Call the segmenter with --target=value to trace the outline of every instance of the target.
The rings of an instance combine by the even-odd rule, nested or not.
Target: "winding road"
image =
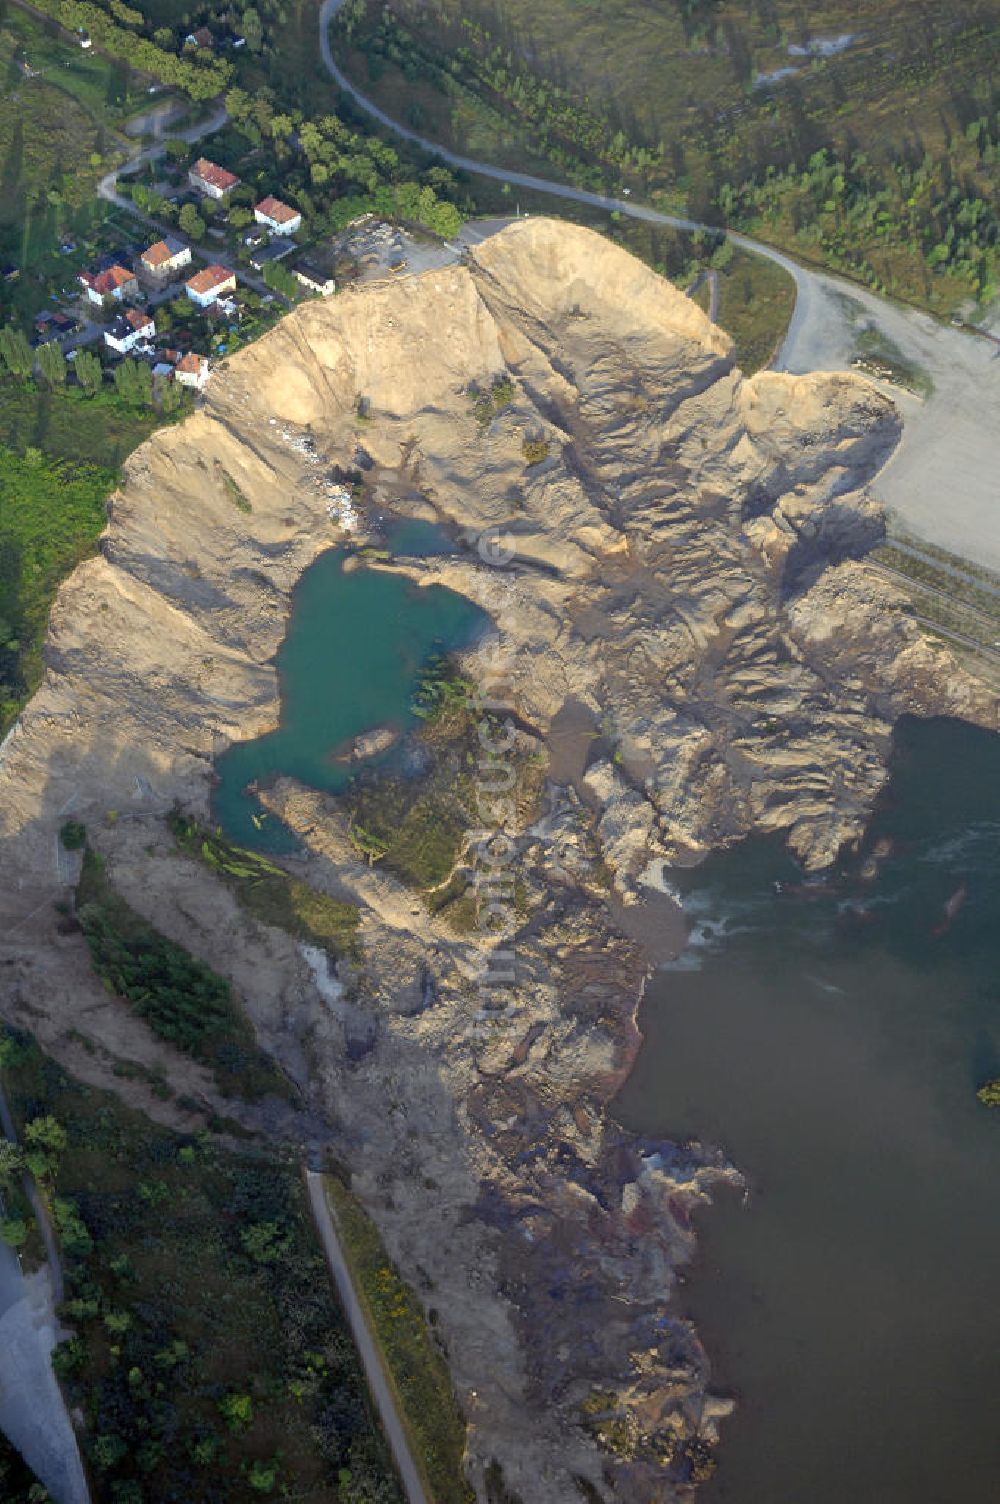
[[[1000,347],[993,339],[945,325],[919,310],[896,305],[849,281],[805,267],[783,252],[742,234],[729,232],[730,244],[779,265],[795,282],[796,302],[786,335],[772,365],[777,370],[797,374],[850,369],[861,332],[872,331],[883,343],[890,359],[900,355],[930,379],[931,395],[924,401],[894,387],[887,389],[904,417],[904,440],[871,487],[878,499],[916,535],[1000,572],[1000,425],[994,420],[1000,405]],[[358,106],[395,135],[461,171],[672,229],[720,233],[721,227],[663,213],[626,198],[616,198],[465,157],[433,142],[398,122],[367,97],[336,64],[330,44],[330,26],[345,0],[324,0],[319,13],[319,44],[322,61],[335,82]]]

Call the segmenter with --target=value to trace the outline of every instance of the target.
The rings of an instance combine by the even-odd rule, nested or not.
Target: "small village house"
[[[229,292],[234,292],[236,288],[236,274],[229,268],[216,264],[199,271],[186,281],[185,289],[189,298],[197,305],[204,308],[212,305]]]
[[[96,272],[84,271],[79,273],[78,279],[84,288],[89,301],[102,307],[106,300],[121,301],[138,295],[138,283],[135,272],[115,262]]]
[[[206,197],[219,200],[240,183],[239,177],[205,158],[201,158],[193,164],[188,173],[189,183]]]
[[[109,328],[104,331],[104,340],[109,348],[120,354],[130,353],[138,346],[154,339],[156,331],[155,322],[152,314],[147,310],[130,308],[117,316]]]
[[[201,27],[185,36],[185,45],[201,50],[212,50],[214,46],[214,39],[210,30],[206,27]]]
[[[293,235],[301,228],[302,216],[300,212],[270,194],[255,206],[254,212],[255,220],[273,234],[287,236]]]
[[[275,236],[266,244],[258,247],[250,252],[251,267],[262,272],[266,266],[281,260],[298,249],[295,242],[284,237]]]
[[[328,268],[311,258],[305,257],[290,267],[291,273],[306,291],[326,297],[332,295],[335,290],[335,280]]]
[[[140,271],[151,281],[159,285],[164,285],[178,275],[183,268],[191,264],[192,254],[189,246],[175,237],[166,237],[147,248],[140,256]]]
[[[78,327],[77,320],[60,311],[43,310],[34,318],[34,334],[37,341],[42,342],[54,339],[62,339],[72,334]]]
[[[208,379],[210,366],[208,358],[193,351],[185,354],[178,360],[174,369],[175,380],[180,384],[199,390],[203,389]]]

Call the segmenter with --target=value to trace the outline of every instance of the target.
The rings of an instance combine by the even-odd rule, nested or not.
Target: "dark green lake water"
[[[247,786],[285,774],[319,790],[336,791],[344,786],[355,770],[333,760],[332,754],[357,734],[384,724],[405,730],[415,722],[410,703],[421,670],[433,653],[468,644],[485,626],[488,618],[466,599],[438,586],[422,588],[401,577],[370,569],[343,572],[344,550],[332,550],[320,556],[303,575],[295,591],[289,631],[276,656],[282,703],[279,729],[257,739],[232,746],[215,763],[219,781],[213,795],[214,816],[229,837],[242,845],[272,852],[292,851],[298,845],[290,831],[264,810]],[[390,535],[396,553],[430,553],[448,545],[424,523]]]
[[[644,1051],[616,1108],[626,1123],[651,1135],[704,1138],[722,1145],[750,1180],[749,1204],[725,1191],[699,1221],[701,1252],[679,1302],[698,1327],[713,1364],[716,1388],[737,1394],[738,1412],[723,1426],[719,1471],[700,1496],[705,1504],[964,1504],[1000,1500],[1000,1117],[976,1103],[975,1085],[1000,1071],[1000,740],[954,722],[904,723],[897,733],[893,781],[874,821],[872,837],[890,836],[895,850],[873,883],[859,881],[856,868],[805,886],[785,856],[771,844],[748,845],[687,874],[682,883],[696,941],[677,968],[657,974],[643,1007]],[[964,886],[967,896],[949,924],[943,905]]]

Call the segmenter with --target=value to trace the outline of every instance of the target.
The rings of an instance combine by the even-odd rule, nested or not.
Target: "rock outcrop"
[[[855,376],[741,376],[725,336],[673,288],[595,234],[533,219],[484,242],[465,264],[305,306],[223,367],[192,419],[156,434],[128,462],[99,558],[81,566],[62,589],[51,623],[45,682],[0,753],[0,824],[7,877],[0,903],[3,1009],[93,1080],[118,1056],[155,1061],[169,1079],[214,1105],[212,1081],[150,1040],[142,1024],[91,979],[79,938],[54,934],[51,905],[72,877],[54,837],[67,812],[87,820],[129,902],[232,977],[264,1042],[302,1084],[391,1249],[435,1316],[470,1424],[469,1474],[481,1496],[492,1459],[525,1504],[567,1504],[580,1498],[673,1501],[691,1492],[723,1406],[710,1398],[697,1336],[670,1311],[673,1270],[691,1251],[690,1210],[729,1169],[703,1149],[633,1143],[604,1113],[638,1046],[633,1019],[649,961],[614,916],[640,901],[651,861],[690,862],[753,831],[779,831],[808,868],[823,866],[860,833],[883,779],[892,721],[905,712],[957,714],[996,727],[996,701],[926,638],[863,557],[883,526],[864,490],[900,437],[893,406]],[[544,739],[569,706],[596,749],[576,789],[550,785],[540,817],[501,819],[523,892],[512,939],[514,982],[483,990],[489,932],[455,935],[394,880],[358,861],[333,801],[284,782],[264,796],[303,840],[300,875],[361,905],[366,972],[346,999],[287,936],[248,921],[206,870],[171,853],[161,817],[175,803],[207,816],[215,752],[274,726],[280,710],[273,662],[295,582],[318,552],[338,540],[335,497],[363,446],[367,508],[438,520],[453,531],[457,552],[390,565],[467,594],[491,615],[498,637],[468,656],[473,679],[495,680],[498,641],[511,716]],[[485,392],[503,375],[513,384],[485,425],[473,412],[470,384]],[[97,1055],[73,1054],[81,1035],[100,1043]],[[227,477],[251,505],[237,509]]]

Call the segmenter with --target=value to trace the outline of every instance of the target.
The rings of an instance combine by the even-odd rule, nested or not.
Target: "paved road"
[[[324,1177],[315,1171],[306,1170],[306,1183],[313,1214],[342,1305],[347,1315],[351,1328],[397,1469],[400,1475],[409,1504],[431,1504],[415,1461],[397,1408],[394,1394],[386,1376],[379,1351],[367,1325],[365,1314],[356,1293],[348,1264],[342,1250],[334,1217],[325,1193]]]
[[[796,302],[786,335],[772,365],[778,370],[798,374],[842,370],[851,366],[860,332],[869,327],[932,380],[933,392],[924,402],[888,387],[905,420],[905,439],[873,485],[875,496],[911,530],[939,545],[1000,571],[1000,497],[995,480],[1000,471],[1000,425],[992,419],[1000,405],[1000,350],[992,337],[946,326],[916,309],[895,304],[841,278],[802,266],[779,249],[730,231],[729,243],[779,265],[795,281]],[[329,42],[329,27],[344,0],[323,0],[319,15],[320,56],[332,77],[359,107],[403,139],[463,171],[670,228],[718,233],[721,228],[654,210],[632,200],[599,194],[468,158],[440,146],[398,122],[367,98],[337,66]]]

